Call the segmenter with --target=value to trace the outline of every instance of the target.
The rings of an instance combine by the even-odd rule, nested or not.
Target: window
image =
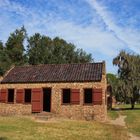
[[[63,91],[62,95],[63,93],[62,98],[62,103],[66,104],[65,103],[67,104],[70,103],[70,89],[63,89]]]
[[[31,103],[31,89],[25,89],[24,100],[25,103]]]
[[[84,101],[85,105],[87,102],[87,104],[92,103],[92,95],[93,97],[92,93],[92,89],[84,89]]]
[[[14,89],[8,89],[8,102],[9,102],[13,103],[14,101]]]

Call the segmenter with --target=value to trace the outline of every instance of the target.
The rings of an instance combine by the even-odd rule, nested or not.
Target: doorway
[[[51,112],[51,88],[44,88],[43,91],[43,111],[50,112]]]

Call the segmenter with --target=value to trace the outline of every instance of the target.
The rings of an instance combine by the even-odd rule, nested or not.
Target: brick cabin
[[[48,64],[44,65],[24,66],[20,66],[12,68],[4,77],[1,81],[0,88],[0,115],[11,115],[18,114],[16,115],[44,112],[42,111],[51,112],[63,116],[73,119],[86,119],[105,120],[107,115],[106,92],[106,81],[105,62],[101,62],[99,63],[72,64]]]

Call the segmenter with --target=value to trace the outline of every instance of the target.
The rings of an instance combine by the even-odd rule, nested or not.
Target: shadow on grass
[[[140,108],[133,108],[135,109],[129,108],[113,108],[110,110],[117,111],[121,111],[119,110],[123,111],[128,110],[133,110],[131,111],[136,110],[140,110]]]
[[[8,138],[4,137],[0,137],[0,140],[8,140]]]

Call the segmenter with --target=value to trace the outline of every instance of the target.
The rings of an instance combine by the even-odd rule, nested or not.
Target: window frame
[[[71,105],[71,89],[69,88],[64,88],[62,89],[61,90],[61,104],[64,105]],[[63,90],[70,90],[70,102],[68,103],[64,103],[63,100]]]
[[[93,97],[93,88],[84,88],[83,91],[83,105],[90,105],[88,106],[92,105],[91,106],[94,104]],[[86,89],[90,89],[92,91],[91,95],[92,93],[92,102],[90,103],[85,103],[85,91]]]
[[[15,89],[11,88],[7,90],[7,103],[10,104],[14,104],[15,102]],[[11,103],[9,100],[9,90],[13,90],[13,101]]]
[[[25,104],[31,104],[32,102],[32,89],[28,88],[26,88],[25,90],[24,88],[24,92],[23,95],[24,93],[23,99],[24,97],[23,102]],[[31,98],[30,96],[31,100],[30,102],[25,102],[25,97],[27,96],[24,96],[28,93],[25,94],[25,92],[26,90],[30,90],[31,92]]]

